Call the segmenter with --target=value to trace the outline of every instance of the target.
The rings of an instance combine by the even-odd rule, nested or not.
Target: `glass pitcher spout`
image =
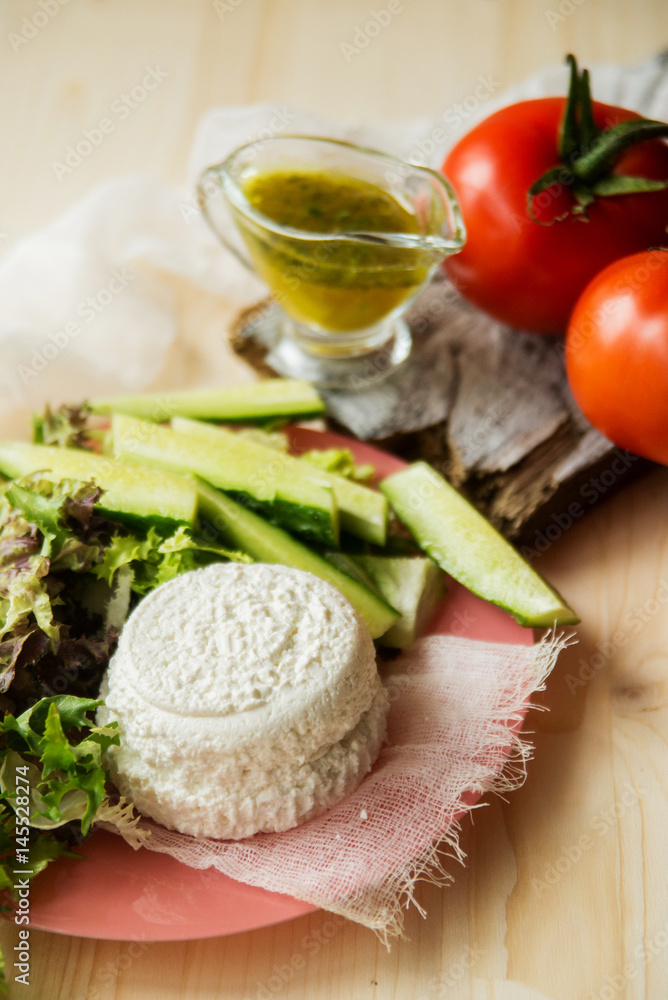
[[[223,242],[266,283],[284,313],[294,344],[313,358],[341,361],[373,352],[401,322],[404,344],[411,342],[401,315],[430,279],[440,262],[463,247],[466,235],[456,195],[445,177],[430,168],[407,163],[381,152],[342,141],[308,136],[280,136],[247,144],[234,151],[225,161],[205,172],[198,187],[201,210]]]

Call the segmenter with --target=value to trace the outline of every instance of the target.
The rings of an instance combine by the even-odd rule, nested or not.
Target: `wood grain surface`
[[[456,882],[446,890],[424,885],[418,896],[428,915],[409,914],[406,940],[386,953],[370,932],[320,913],[272,928],[214,940],[163,944],[98,942],[31,931],[31,985],[11,984],[11,997],[45,1000],[236,1000],[273,997],[283,1000],[459,1000],[662,1000],[668,993],[668,766],[666,692],[668,673],[668,472],[659,469],[610,500],[602,478],[591,484],[592,509],[570,526],[564,517],[535,563],[566,595],[582,616],[578,643],[563,656],[542,697],[550,712],[532,712],[528,724],[535,732],[535,753],[525,786],[506,801],[490,801],[463,830],[467,866],[451,865]],[[73,203],[97,182],[122,172],[144,172],[172,181],[182,181],[196,120],[211,105],[262,100],[285,101],[334,118],[390,119],[444,111],[469,96],[479,76],[491,74],[504,86],[573,50],[583,63],[639,60],[665,45],[668,35],[668,6],[658,0],[407,0],[385,29],[348,63],[340,49],[385,1],[349,0],[69,0],[23,44],[11,39],[40,8],[39,0],[5,0],[0,10],[2,105],[2,250]],[[248,380],[252,373],[224,349],[222,333],[232,311],[219,299],[176,285],[182,334],[160,384]],[[57,180],[52,165],[85,128],[93,126],[119,95],[140,80],[147,66],[160,66],[169,76],[72,174]],[[9,956],[17,940],[16,927],[5,925],[0,938]],[[20,428],[19,416],[2,433]]]

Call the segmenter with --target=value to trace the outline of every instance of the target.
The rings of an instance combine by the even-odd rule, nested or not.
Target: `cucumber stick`
[[[349,600],[364,621],[372,637],[379,638],[399,619],[398,613],[379,597],[362,584],[341,571],[282,530],[200,480],[199,484],[199,513],[205,530],[213,530],[233,546],[244,551],[257,561],[284,565],[310,572],[333,585]]]
[[[118,458],[164,469],[179,474],[196,474],[218,488],[230,493],[245,504],[259,509],[266,518],[310,540],[327,545],[338,545],[338,510],[334,495],[327,485],[307,477],[295,476],[286,462],[286,456],[275,450],[261,448],[263,458],[259,460],[248,442],[244,441],[233,456],[210,442],[179,433],[167,427],[147,422],[122,414],[114,414],[112,420],[112,441],[114,455]]]
[[[0,443],[0,471],[12,479],[39,472],[48,480],[72,479],[95,482],[104,492],[96,507],[101,512],[122,520],[140,520],[157,524],[174,522],[191,524],[195,521],[197,502],[197,490],[192,481],[183,477],[149,468],[144,468],[82,450],[4,441]]]
[[[442,477],[426,463],[418,462],[384,480],[381,487],[398,517],[411,532],[422,549],[448,573],[477,595],[506,609],[523,625],[539,627],[577,623],[579,619],[556,591],[551,588],[477,510],[473,507]]]
[[[387,534],[388,508],[387,501],[383,494],[346,478],[320,469],[298,458],[286,454],[282,456],[283,467],[297,478],[309,479],[313,482],[332,490],[338,507],[341,528],[365,540],[380,546],[385,545]],[[276,460],[275,450],[230,431],[199,421],[176,417],[172,421],[172,428],[176,431],[210,443],[217,448],[233,462],[243,455],[254,458],[261,465]]]
[[[90,403],[95,413],[119,412],[157,422],[164,422],[177,415],[202,419],[235,422],[261,422],[278,418],[305,418],[322,414],[326,407],[316,391],[308,382],[276,378],[234,387],[162,392],[137,395],[126,395],[96,398]]]
[[[424,631],[446,591],[444,573],[430,558],[420,556],[410,557],[395,557],[368,555],[359,555],[350,557],[364,572],[372,587],[402,615],[383,637],[383,645],[404,649],[409,647]]]

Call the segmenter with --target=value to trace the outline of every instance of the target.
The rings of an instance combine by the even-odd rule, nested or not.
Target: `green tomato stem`
[[[560,164],[549,169],[531,185],[527,194],[527,209],[530,218],[537,223],[550,225],[573,214],[586,221],[586,208],[598,198],[655,191],[668,188],[668,181],[633,176],[615,175],[612,171],[619,157],[625,150],[638,143],[653,139],[668,137],[668,123],[645,119],[631,119],[602,130],[595,123],[590,87],[589,71],[585,69],[580,74],[575,57],[570,53],[566,60],[570,68],[569,90],[558,134],[557,148]],[[571,210],[545,223],[537,219],[534,212],[534,200],[539,193],[556,184],[570,187],[573,192],[574,204]]]

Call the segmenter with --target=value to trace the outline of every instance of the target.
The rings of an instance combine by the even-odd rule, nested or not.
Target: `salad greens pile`
[[[139,838],[136,828],[139,817],[128,802],[109,799],[106,789],[107,776],[101,757],[111,745],[119,745],[117,722],[97,728],[90,717],[102,701],[63,695],[41,699],[17,717],[7,712],[0,724],[0,887],[13,901],[15,906],[3,905],[0,910],[14,913],[17,924],[27,922],[28,910],[23,889],[57,857],[81,858],[72,848],[80,845],[90,831],[93,821],[101,817],[114,823],[130,841]],[[0,995],[7,995],[7,986],[2,970],[5,963],[0,954]]]
[[[16,868],[16,861],[32,877],[40,872],[50,860],[68,851],[66,840],[47,837],[43,832],[31,837],[31,831],[50,831],[75,822],[84,837],[106,796],[106,773],[102,765],[102,754],[112,745],[118,745],[119,740],[116,722],[97,728],[88,716],[100,706],[101,701],[64,695],[41,700],[17,718],[8,712],[0,725],[0,783],[2,818],[5,836],[11,826],[12,854],[10,868]],[[10,889],[14,883],[4,855],[0,859],[0,887]],[[30,787],[24,809],[16,806],[24,797],[23,789]],[[7,804],[14,805],[14,817],[7,814]]]
[[[5,717],[0,723],[0,885],[19,920],[23,903],[16,880],[35,878],[54,858],[74,857],[95,823],[109,821],[136,847],[145,836],[133,807],[108,784],[103,754],[120,741],[117,723],[95,726],[99,687],[123,626],[136,603],[160,585],[188,571],[222,560],[249,562],[282,545],[289,565],[321,563],[327,579],[336,569],[333,554],[309,550],[254,514],[248,532],[222,532],[232,546],[248,546],[248,553],[224,546],[209,514],[187,527],[179,519],[129,518],[105,510],[102,490],[93,480],[95,465],[83,463],[76,472],[91,479],[50,478],[39,470],[0,485],[0,713]],[[49,410],[33,419],[34,444],[115,454],[109,427],[96,425],[92,410],[86,405]],[[308,463],[355,485],[343,493],[355,507],[357,520],[367,528],[374,516],[374,530],[387,529],[387,507],[378,493],[361,489],[375,474],[371,465],[357,465],[350,449],[333,449],[303,453],[307,483],[314,481]],[[398,614],[365,579],[359,583],[360,568],[345,560],[340,576],[392,621]],[[274,424],[236,430],[239,436],[273,451],[288,452],[290,439]],[[395,532],[382,548],[386,558],[414,546]],[[365,534],[349,539],[352,552],[366,552],[370,545]],[[209,489],[240,516],[245,510]],[[2,993],[2,958],[0,954],[0,989]]]
[[[167,580],[214,560],[250,561],[248,557],[196,536],[183,525],[172,531],[153,528],[134,530],[93,513],[102,492],[93,484],[67,480],[54,483],[34,474],[11,483],[0,501],[0,708],[6,711],[22,711],[38,699],[66,692],[83,697],[95,697],[121,628],[136,601]]]
[[[113,822],[130,840],[139,818],[129,803],[107,794],[103,753],[119,741],[116,722],[99,728],[93,723],[100,683],[124,623],[135,604],[153,589],[182,573],[221,559],[252,562],[248,555],[225,548],[187,528],[128,527],[93,510],[103,492],[93,483],[67,479],[53,482],[34,474],[0,486],[0,710],[4,717],[0,723],[0,886],[16,906],[0,906],[0,911],[21,913],[17,882],[40,874],[50,861],[62,856],[81,857],[72,850],[82,844],[96,818]],[[35,438],[43,443],[66,447],[91,447],[95,433],[88,430],[86,409],[72,407],[46,413],[34,421]],[[0,994],[6,995],[2,957],[0,953]]]

